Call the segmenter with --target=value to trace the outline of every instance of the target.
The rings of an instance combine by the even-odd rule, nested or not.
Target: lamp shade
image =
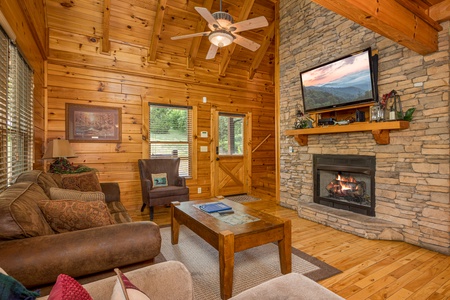
[[[72,157],[76,157],[76,155],[70,145],[69,141],[61,139],[55,139],[51,141],[50,141],[44,154],[43,159],[48,159],[64,157],[67,158]]]

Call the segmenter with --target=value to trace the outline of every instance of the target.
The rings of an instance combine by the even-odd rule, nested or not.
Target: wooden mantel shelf
[[[390,130],[401,130],[409,128],[409,121],[388,121],[386,122],[363,122],[353,123],[346,125],[330,125],[321,127],[305,129],[298,129],[286,130],[284,134],[294,136],[298,143],[302,146],[306,146],[308,143],[308,136],[311,135],[324,134],[343,133],[352,132],[371,131],[375,140],[377,144],[385,145],[390,143],[390,138],[389,136]]]

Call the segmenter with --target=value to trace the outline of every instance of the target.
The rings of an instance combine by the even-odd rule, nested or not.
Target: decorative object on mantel
[[[66,174],[87,172],[95,170],[84,165],[74,166],[67,158],[77,157],[75,153],[71,147],[69,141],[60,138],[50,141],[44,154],[43,159],[56,159],[50,164],[49,171],[51,173]]]
[[[304,114],[301,110],[297,108],[296,117],[296,119],[294,123],[294,128],[297,129],[312,128],[313,126],[313,120],[308,116]]]
[[[403,116],[403,113],[401,104],[400,97],[395,90],[393,90],[387,94],[383,94],[381,103],[381,108],[384,109],[384,120],[387,121],[392,121],[400,119],[399,116]]]
[[[388,121],[401,120],[410,121],[412,120],[412,116],[416,108],[409,108],[404,114],[403,112],[400,97],[394,89],[391,92],[382,96],[382,100],[380,104],[383,109],[384,107],[384,120]]]

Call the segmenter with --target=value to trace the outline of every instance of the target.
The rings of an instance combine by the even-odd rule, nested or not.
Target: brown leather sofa
[[[101,273],[110,273],[116,267],[131,269],[153,263],[155,257],[160,253],[161,239],[159,228],[155,223],[149,221],[137,222],[132,222],[128,214],[120,201],[120,191],[117,184],[102,184],[102,189],[105,193],[107,206],[116,223],[111,225],[61,233],[55,233],[47,222],[42,212],[37,204],[37,200],[47,200],[50,187],[60,187],[58,179],[51,174],[44,173],[40,171],[31,171],[21,174],[14,184],[0,194],[0,265],[6,272],[29,288],[35,288],[50,285],[56,281],[58,275],[62,273],[69,275],[75,278],[83,278],[82,282],[90,282],[89,277],[96,279],[101,278]]]

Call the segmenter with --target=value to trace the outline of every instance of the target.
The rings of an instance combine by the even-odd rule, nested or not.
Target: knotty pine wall
[[[194,177],[188,180],[192,199],[210,198],[212,152],[204,153],[199,152],[200,146],[210,146],[211,138],[196,138],[200,131],[208,131],[211,135],[211,108],[231,112],[252,113],[252,150],[269,135],[268,139],[252,154],[252,194],[263,198],[275,196],[275,132],[273,72],[265,68],[257,72],[252,80],[247,80],[248,76],[241,64],[230,64],[225,77],[218,76],[218,61],[211,61],[191,69],[186,69],[186,58],[173,56],[169,53],[158,53],[156,63],[147,62],[148,46],[133,45],[115,40],[111,42],[111,52],[107,55],[101,53],[101,35],[81,31],[79,26],[56,26],[57,21],[64,25],[64,20],[47,19],[46,10],[41,0],[19,1],[0,0],[0,8],[17,34],[17,44],[35,71],[34,109],[35,123],[35,169],[44,169],[48,166],[41,158],[48,142],[55,138],[65,138],[65,103],[74,103],[122,108],[122,143],[72,143],[78,157],[70,160],[75,164],[84,164],[97,169],[101,181],[120,183],[122,201],[128,210],[138,210],[142,204],[137,159],[148,157],[148,147],[146,139],[148,132],[147,118],[149,102],[193,106],[196,112],[195,129]],[[196,194],[198,186],[202,188],[202,194]],[[205,104],[201,101],[204,96],[209,100]]]
[[[259,144],[267,135],[271,134],[268,140],[252,154],[253,194],[261,197],[273,195],[273,185],[269,186],[264,179],[274,172],[274,124],[273,95],[269,93],[259,93],[179,82],[142,76],[130,75],[65,65],[48,64],[48,140],[65,136],[65,103],[73,103],[122,108],[122,143],[71,143],[79,157],[70,160],[76,164],[84,164],[97,169],[101,180],[119,182],[121,190],[122,200],[128,209],[138,210],[141,204],[141,194],[137,160],[143,157],[148,157],[148,150],[146,138],[148,134],[148,102],[181,105],[195,106],[197,114],[194,131],[196,161],[194,165],[196,176],[186,182],[190,186],[191,199],[207,198],[211,196],[211,176],[210,169],[212,158],[211,152],[205,153],[199,151],[200,146],[210,146],[211,138],[199,138],[201,130],[211,132],[211,108],[240,113],[251,112],[253,117],[252,149]],[[204,95],[209,101],[205,104],[201,102]],[[197,187],[202,187],[202,194],[197,194]]]
[[[135,60],[129,57],[129,69],[113,68],[104,66],[114,62],[114,56],[106,56],[99,54],[99,66],[93,57],[88,58],[78,53],[78,44],[76,49],[70,47],[70,42],[62,50],[61,43],[56,44],[55,35],[50,39],[50,56],[59,59],[51,59],[48,68],[48,140],[60,137],[65,139],[65,103],[73,103],[122,108],[122,143],[71,143],[79,157],[70,160],[75,164],[84,164],[97,169],[102,182],[119,182],[121,190],[121,197],[127,209],[137,211],[142,204],[137,159],[148,157],[148,145],[146,139],[148,135],[148,102],[157,103],[194,106],[196,113],[194,133],[195,146],[194,177],[187,180],[191,199],[211,198],[211,164],[215,158],[212,152],[204,153],[199,151],[200,146],[211,146],[211,108],[238,113],[252,112],[252,149],[268,136],[272,135],[252,155],[252,194],[261,197],[269,197],[274,195],[275,143],[274,126],[274,95],[272,86],[255,79],[255,84],[230,77],[223,80],[230,85],[224,85],[220,83],[222,79],[216,75],[202,76],[196,75],[184,80],[185,73],[178,70],[170,70],[174,75],[160,76],[165,70],[152,65],[139,72],[133,70],[142,64],[141,57]],[[83,58],[92,59],[92,64],[83,66],[78,61]],[[208,131],[209,138],[199,138],[200,131]],[[63,55],[74,59],[61,61]],[[197,187],[202,187],[202,194],[197,193]],[[207,104],[202,102],[202,97],[207,97]]]

